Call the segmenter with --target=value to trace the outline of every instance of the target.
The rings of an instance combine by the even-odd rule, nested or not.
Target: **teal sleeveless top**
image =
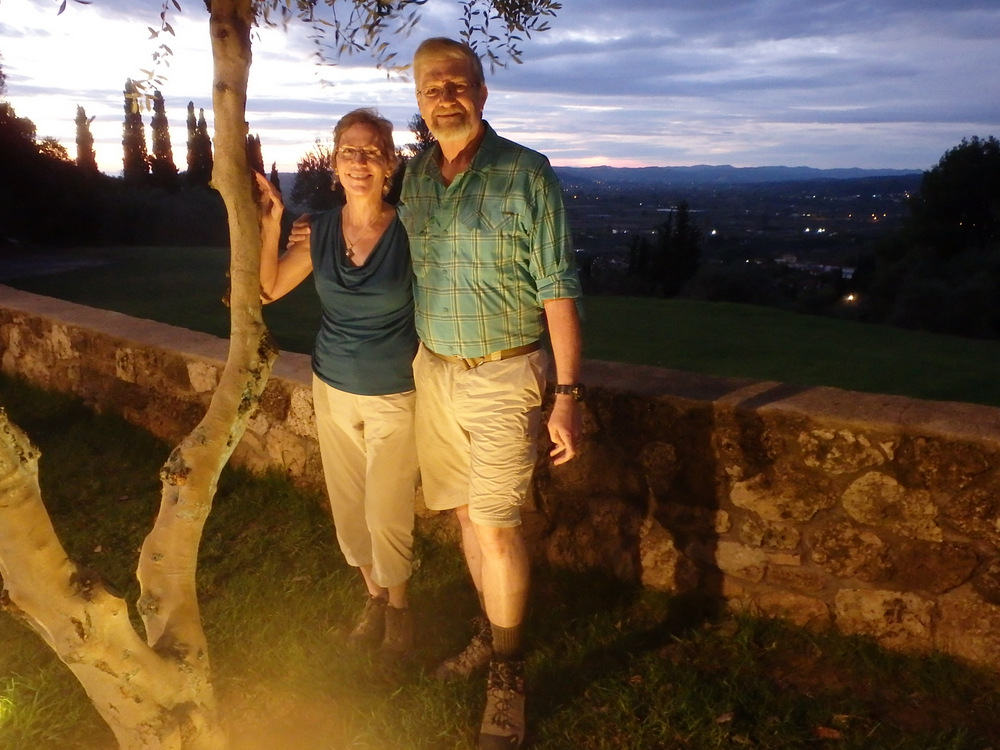
[[[412,269],[407,234],[398,216],[394,218],[364,264],[359,268],[346,258],[341,223],[340,207],[311,217],[311,251],[314,280],[322,308],[322,318],[312,357],[313,371],[322,381],[339,390],[360,395],[386,395],[413,390],[412,362],[417,349],[412,288]]]

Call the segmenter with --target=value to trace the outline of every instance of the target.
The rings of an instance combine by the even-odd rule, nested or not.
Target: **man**
[[[519,518],[533,470],[547,359],[538,342],[547,328],[555,365],[556,395],[548,426],[555,465],[571,460],[577,451],[583,387],[578,383],[581,343],[577,302],[581,295],[559,184],[545,156],[498,136],[482,116],[488,93],[481,61],[467,45],[441,37],[422,42],[413,59],[419,111],[438,143],[412,160],[405,173],[400,211],[410,239],[413,264],[416,324],[421,346],[413,365],[417,392],[416,431],[425,503],[431,510],[454,510],[460,524],[463,551],[485,614],[469,647],[438,669],[440,679],[466,676],[488,663],[487,703],[480,732],[479,748],[519,747],[525,738],[522,633],[529,583],[529,560]]]

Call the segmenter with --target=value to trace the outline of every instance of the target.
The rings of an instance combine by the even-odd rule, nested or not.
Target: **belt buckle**
[[[473,369],[483,362],[483,358],[471,358],[459,357],[458,359],[461,364],[466,371]]]

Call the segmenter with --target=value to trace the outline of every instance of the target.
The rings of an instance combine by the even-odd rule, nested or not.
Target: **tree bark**
[[[9,605],[53,650],[72,671],[114,733],[122,750],[172,750],[197,746],[183,744],[183,729],[171,715],[183,687],[183,676],[176,663],[151,649],[131,626],[125,602],[109,593],[98,575],[69,560],[57,537],[42,501],[38,481],[38,451],[0,409],[0,569]]]
[[[277,354],[262,319],[259,292],[260,239],[258,210],[246,152],[246,94],[250,63],[251,0],[215,0],[211,5],[211,29],[214,64],[215,158],[213,185],[223,197],[228,212],[231,247],[231,333],[228,360],[204,419],[174,450],[161,471],[162,490],[160,511],[140,553],[137,575],[141,589],[138,608],[146,630],[145,640],[131,627],[125,602],[109,593],[96,573],[84,569],[68,558],[57,537],[42,501],[37,478],[39,452],[0,409],[0,569],[9,602],[25,622],[42,637],[74,673],[114,733],[122,750],[224,750],[229,743],[217,717],[206,639],[201,622],[196,589],[197,556],[204,524],[210,511],[221,472],[243,434],[265,386]]]

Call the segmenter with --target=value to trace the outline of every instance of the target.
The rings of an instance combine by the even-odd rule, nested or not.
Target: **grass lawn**
[[[586,297],[585,302],[584,353],[587,358],[656,365],[705,374],[778,381],[798,385],[826,385],[853,390],[1000,406],[1000,342],[960,338],[797,314],[756,306],[633,297]],[[66,272],[22,277],[3,282],[22,289],[227,337],[228,313],[220,301],[227,288],[228,251],[217,248],[126,247],[70,250],[71,255],[102,263]],[[281,347],[287,351],[310,352],[320,310],[311,282],[306,282],[289,296],[265,308],[265,318]]]
[[[528,624],[529,746],[535,750],[712,750],[716,748],[879,750],[983,750],[1000,747],[1000,688],[997,675],[966,668],[943,656],[918,657],[889,653],[865,640],[805,631],[773,621],[744,618],[707,620],[696,603],[626,585],[598,573],[535,568]],[[414,665],[391,678],[374,668],[370,657],[347,648],[343,636],[362,605],[363,593],[357,577],[342,561],[322,498],[296,489],[279,476],[254,477],[227,469],[220,485],[200,551],[199,592],[222,713],[233,731],[235,750],[447,750],[473,747],[483,700],[483,680],[442,684],[427,676],[436,662],[462,647],[476,603],[455,545],[419,536],[411,599],[418,627],[418,648]],[[132,603],[138,594],[133,574],[138,550],[160,503],[157,471],[170,448],[112,415],[94,415],[72,398],[45,393],[0,375],[0,402],[41,448],[41,487],[56,529],[71,557],[100,571]],[[69,672],[14,616],[0,610],[0,747],[4,750],[112,750],[112,737]]]

